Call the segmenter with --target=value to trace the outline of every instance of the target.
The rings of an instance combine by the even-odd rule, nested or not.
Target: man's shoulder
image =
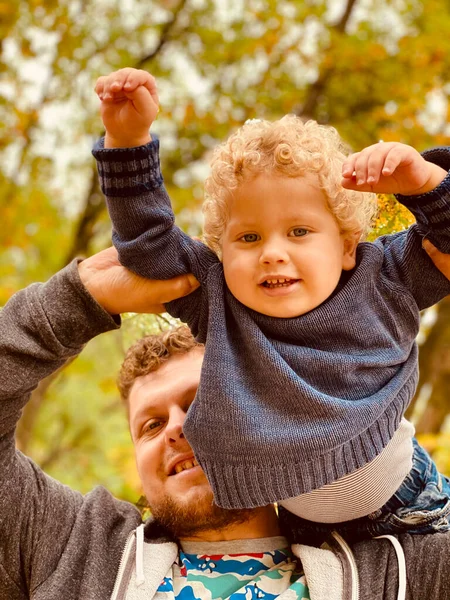
[[[361,599],[396,600],[398,587],[401,580],[406,580],[407,598],[431,598],[435,600],[447,600],[450,587],[450,569],[448,569],[448,558],[450,551],[450,533],[437,533],[433,534],[406,534],[365,541],[354,544],[352,548],[358,570],[361,592]]]

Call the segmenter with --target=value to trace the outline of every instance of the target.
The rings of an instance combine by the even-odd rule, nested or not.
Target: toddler
[[[443,148],[420,155],[411,147],[395,143],[379,143],[347,158],[335,129],[289,115],[274,123],[256,120],[246,124],[215,150],[205,188],[205,243],[191,239],[174,225],[174,215],[159,172],[158,141],[151,141],[148,131],[159,109],[155,81],[147,72],[125,69],[99,79],[97,87],[107,137],[93,149],[113,225],[113,240],[123,264],[134,272],[157,280],[192,272],[202,285],[189,296],[166,304],[167,311],[188,324],[198,340],[206,344],[199,390],[186,418],[184,431],[211,484],[217,504],[226,508],[251,508],[277,501],[288,510],[283,517],[302,540],[317,539],[329,528],[337,528],[354,538],[402,531],[421,532],[448,529],[450,482],[438,473],[429,456],[415,443],[413,427],[402,416],[416,389],[418,374],[416,338],[419,326],[419,312],[450,293],[450,282],[436,269],[420,246],[425,235],[442,250],[450,252],[450,152]],[[369,243],[364,241],[377,205],[373,192],[393,193],[415,216],[418,222],[407,230]]]

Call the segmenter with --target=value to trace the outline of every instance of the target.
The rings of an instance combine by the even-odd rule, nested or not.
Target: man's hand
[[[200,285],[193,275],[183,275],[173,279],[165,281],[148,280],[132,273],[120,264],[116,249],[111,247],[90,257],[79,263],[78,268],[81,281],[89,292],[104,309],[111,314],[119,314],[125,312],[150,313],[160,313],[165,311],[164,304],[170,301],[189,294]]]
[[[150,141],[149,128],[157,116],[159,103],[155,78],[146,71],[129,68],[125,68],[99,78],[96,83],[95,90],[101,101],[100,113],[106,130],[105,141],[105,148],[125,148],[143,145]]]
[[[422,246],[427,253],[437,269],[441,271],[444,276],[450,280],[450,254],[445,254],[437,250],[437,249],[429,240],[425,239],[422,244]]]
[[[366,148],[360,152],[349,156],[343,166],[342,173],[343,177],[342,186],[347,189],[380,193],[395,193],[405,195],[419,195],[430,191],[439,185],[448,173],[440,167],[427,161],[411,146],[394,142],[384,143],[380,142]]]

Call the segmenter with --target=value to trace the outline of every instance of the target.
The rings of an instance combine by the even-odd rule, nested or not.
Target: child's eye
[[[303,228],[293,228],[289,233],[290,236],[297,237],[301,237],[305,236],[308,232],[308,230]]]
[[[259,241],[260,237],[258,234],[252,233],[247,233],[249,234],[244,234],[240,239],[239,237],[239,241],[243,241],[249,243]]]

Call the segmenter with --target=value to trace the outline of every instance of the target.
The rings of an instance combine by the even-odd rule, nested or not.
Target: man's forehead
[[[202,346],[191,350],[183,354],[173,355],[157,369],[145,375],[136,378],[130,392],[129,399],[131,403],[134,398],[145,396],[150,396],[159,397],[165,393],[171,394],[177,391],[181,391],[185,388],[189,388],[199,380],[204,353]]]

